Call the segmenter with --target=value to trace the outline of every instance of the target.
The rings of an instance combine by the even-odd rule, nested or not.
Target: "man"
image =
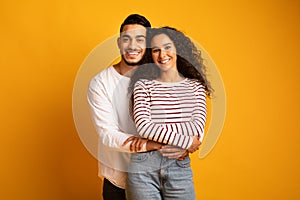
[[[88,91],[88,101],[91,109],[92,115],[97,132],[99,136],[98,154],[99,164],[99,176],[104,177],[103,188],[103,196],[104,200],[125,200],[125,184],[127,176],[127,171],[130,158],[130,152],[135,152],[160,149],[162,145],[151,141],[148,141],[137,136],[136,129],[129,110],[129,99],[128,88],[132,71],[137,67],[143,63],[143,58],[146,51],[146,38],[147,28],[151,26],[150,22],[143,16],[136,14],[132,14],[127,17],[121,25],[120,30],[120,36],[117,41],[121,56],[121,61],[115,65],[105,69],[98,74],[91,80]],[[166,153],[171,152],[168,156],[178,157],[186,155],[186,151],[177,148],[165,148],[161,153]]]

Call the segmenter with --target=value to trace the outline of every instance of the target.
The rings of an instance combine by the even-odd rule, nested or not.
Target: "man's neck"
[[[127,77],[131,77],[132,74],[135,69],[136,69],[137,65],[135,66],[130,66],[126,64],[122,59],[121,61],[113,66],[118,73],[122,75]]]

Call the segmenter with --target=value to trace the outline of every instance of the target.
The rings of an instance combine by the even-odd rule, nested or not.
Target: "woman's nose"
[[[160,58],[164,58],[166,54],[166,51],[162,50],[161,50],[159,54],[159,55]]]

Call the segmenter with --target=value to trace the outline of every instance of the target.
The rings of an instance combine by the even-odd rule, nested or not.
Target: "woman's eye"
[[[165,50],[170,50],[171,48],[171,46],[167,46],[166,45]]]
[[[152,49],[152,52],[155,53],[159,52],[159,49]]]

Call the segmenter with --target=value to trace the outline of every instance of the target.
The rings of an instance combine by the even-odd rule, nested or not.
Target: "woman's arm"
[[[204,103],[203,108],[195,109],[193,116],[191,121],[187,122],[167,124],[160,124],[154,123],[151,119],[150,100],[151,102],[149,91],[141,81],[138,81],[135,86],[134,95],[134,117],[136,124],[138,132],[141,136],[150,140],[180,147],[186,149],[194,145],[200,145],[200,142],[197,143],[197,136],[203,136],[205,120],[206,116],[205,95],[203,99],[202,97]],[[171,127],[177,126],[176,127],[177,132],[173,131],[175,129]]]

